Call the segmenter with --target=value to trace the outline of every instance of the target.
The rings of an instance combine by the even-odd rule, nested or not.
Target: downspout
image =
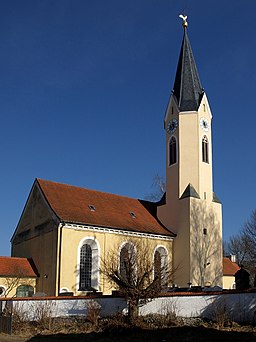
[[[62,229],[66,223],[62,222],[59,224],[58,235],[58,260],[57,273],[58,271],[57,280],[57,291],[56,295],[58,296],[60,292],[60,288],[61,274],[61,261],[62,243]]]

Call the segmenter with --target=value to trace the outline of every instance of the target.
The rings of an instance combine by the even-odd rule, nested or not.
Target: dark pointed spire
[[[184,30],[184,34],[180,54],[176,74],[173,91],[173,95],[176,97],[180,111],[197,111],[204,92],[202,87],[200,81],[195,62],[189,40],[187,33],[187,23],[185,20],[183,24]]]

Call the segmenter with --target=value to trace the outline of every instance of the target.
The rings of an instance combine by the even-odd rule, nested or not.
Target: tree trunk
[[[129,300],[128,303],[128,315],[129,323],[133,325],[136,321],[139,315],[139,300]]]

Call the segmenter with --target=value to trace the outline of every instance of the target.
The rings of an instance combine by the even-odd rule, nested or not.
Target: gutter
[[[58,296],[60,292],[60,288],[61,274],[61,265],[62,247],[62,229],[65,225],[65,223],[63,222],[61,222],[58,227],[58,245],[57,262],[57,294],[55,289],[55,295]]]

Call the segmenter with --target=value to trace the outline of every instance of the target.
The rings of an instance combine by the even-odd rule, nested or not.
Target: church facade
[[[106,263],[109,252],[114,252],[121,257],[122,253],[131,239],[135,241],[147,241],[152,263],[160,260],[166,264],[168,268],[176,270],[171,284],[182,287],[193,286],[222,286],[222,219],[221,204],[213,191],[212,162],[212,144],[211,123],[212,115],[206,94],[202,88],[187,33],[187,21],[183,22],[184,34],[173,89],[166,112],[164,123],[166,139],[166,192],[162,199],[156,203],[119,196],[39,179],[35,180],[17,227],[11,240],[12,246],[12,256],[17,257],[32,258],[40,275],[37,282],[37,292],[43,292],[49,295],[57,295],[62,292],[72,292],[78,296],[92,290],[109,294],[112,289],[101,273],[101,263]]]
[[[147,241],[147,248],[151,249],[152,261],[160,256],[162,260],[168,263],[168,267],[172,267],[172,243],[175,235],[169,231],[158,221],[154,204],[148,202],[53,182],[36,179],[29,196],[19,223],[12,239],[12,256],[20,256],[31,255],[40,275],[37,285],[37,292],[42,292],[51,295],[57,295],[62,292],[72,292],[76,295],[82,295],[92,291],[99,291],[105,294],[111,293],[111,288],[100,272],[102,262],[107,264],[109,255],[114,252],[120,256],[130,242],[143,240]]]

